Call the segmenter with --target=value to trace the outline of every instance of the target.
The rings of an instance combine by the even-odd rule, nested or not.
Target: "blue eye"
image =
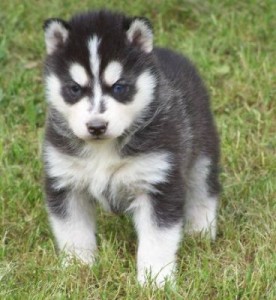
[[[120,95],[126,92],[127,90],[127,86],[122,84],[116,83],[112,86],[112,90],[114,94]]]
[[[81,87],[77,84],[72,84],[70,87],[70,91],[73,96],[80,96],[81,92]]]

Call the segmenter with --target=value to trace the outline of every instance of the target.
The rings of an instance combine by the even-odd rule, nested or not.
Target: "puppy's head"
[[[152,100],[156,85],[156,79],[152,55],[153,43],[153,36],[151,26],[145,18],[128,18],[120,14],[116,14],[105,11],[100,11],[75,16],[68,22],[58,19],[50,19],[45,22],[44,26],[47,55],[45,66],[45,79],[47,99],[51,107],[61,113],[73,133],[82,140],[109,139],[114,139],[120,136],[129,129],[131,125],[141,117]]]

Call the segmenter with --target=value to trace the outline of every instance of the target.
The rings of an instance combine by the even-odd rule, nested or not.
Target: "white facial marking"
[[[90,65],[92,72],[92,73],[98,80],[99,76],[100,60],[100,58],[98,52],[98,48],[100,44],[100,42],[99,38],[95,35],[89,40],[88,44],[88,48],[90,53]]]
[[[61,94],[61,83],[59,79],[56,75],[52,74],[51,74],[46,77],[45,81],[46,91],[46,97],[49,103],[51,103],[57,110],[63,114],[66,114],[68,107],[69,106],[65,103],[63,98]]]
[[[61,83],[59,79],[55,75],[51,74],[46,79],[46,95],[48,100],[54,108],[62,114],[68,122],[69,126],[76,136],[80,138],[85,140],[91,137],[87,129],[86,125],[91,119],[91,111],[92,105],[89,98],[85,97],[81,99],[76,103],[72,105],[65,102],[61,94]]]
[[[94,112],[98,112],[100,108],[100,103],[102,96],[102,92],[99,78],[100,64],[101,61],[100,58],[98,51],[99,46],[101,41],[99,39],[95,34],[89,41],[88,43],[88,47],[90,55],[90,65],[94,79],[94,85],[93,89],[94,93],[93,98],[93,110]]]
[[[109,124],[106,133],[106,135],[110,136],[115,138],[119,136],[135,121],[142,115],[144,110],[148,107],[153,98],[154,89],[156,84],[155,77],[148,71],[146,71],[138,77],[136,84],[136,93],[133,100],[129,103],[121,103],[109,96],[105,96],[106,110],[103,116],[108,123]]]
[[[121,78],[122,70],[123,69],[121,64],[120,63],[116,61],[111,61],[107,66],[104,72],[103,78],[105,82],[108,86],[111,86],[115,83]]]
[[[87,125],[91,119],[91,111],[92,105],[89,98],[88,97],[84,97],[79,101],[68,109],[68,120],[70,127],[73,131],[75,135],[84,140],[90,139],[90,135],[88,131],[86,123]]]
[[[142,110],[146,108],[150,103],[152,101],[154,89],[156,85],[156,80],[154,76],[148,71],[146,71],[139,76],[137,82],[136,81],[137,94],[136,94],[133,102],[133,106],[135,106],[137,111],[138,110]]]
[[[187,197],[185,205],[185,231],[188,233],[198,232],[200,233],[209,235],[214,240],[216,236],[216,221],[217,201],[217,197],[211,196],[209,195],[208,188],[206,181],[209,173],[210,163],[209,158],[205,157],[200,157],[196,162],[191,172],[189,183],[190,188],[188,190]]]
[[[182,224],[180,223],[168,228],[160,228],[154,221],[153,213],[149,196],[143,195],[136,199],[132,206],[135,225],[137,232],[139,242],[137,256],[138,280],[144,286],[148,281],[148,279],[152,279],[158,287],[163,286],[166,280],[173,281],[174,277],[176,258],[176,254],[181,237]]]
[[[87,73],[84,67],[77,63],[74,63],[70,68],[70,70],[69,71],[72,78],[76,83],[83,87],[84,86],[85,86],[88,84],[89,80]]]

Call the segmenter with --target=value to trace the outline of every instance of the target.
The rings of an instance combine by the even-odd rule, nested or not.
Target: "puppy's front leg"
[[[137,269],[138,267],[138,280],[142,285],[146,284],[148,280],[152,281],[159,287],[163,285],[167,279],[172,282],[176,266],[176,254],[181,237],[182,221],[180,220],[172,224],[162,225],[158,224],[158,217],[153,207],[152,199],[148,196],[140,196],[135,200],[134,220],[138,236]]]
[[[96,229],[94,207],[85,194],[67,189],[66,188],[60,189],[55,188],[52,180],[48,179],[46,181],[46,199],[48,207],[49,217],[52,227],[59,249],[66,254],[66,262],[67,262],[74,257],[80,260],[82,263],[89,264],[93,263],[96,250],[96,244],[95,231]]]

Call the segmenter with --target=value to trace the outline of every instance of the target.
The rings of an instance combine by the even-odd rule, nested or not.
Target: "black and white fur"
[[[219,143],[206,90],[197,72],[188,59],[168,49],[153,47],[153,33],[149,21],[144,18],[130,18],[123,15],[102,10],[75,16],[68,22],[58,19],[48,19],[44,25],[47,54],[45,69],[46,94],[49,106],[44,147],[46,200],[51,224],[59,249],[87,264],[92,264],[97,250],[95,205],[98,201],[103,207],[114,212],[126,212],[132,214],[139,242],[137,257],[138,281],[144,285],[150,277],[159,286],[173,277],[178,246],[181,240],[183,225],[187,232],[197,232],[208,233],[213,240],[216,235],[216,217],[219,189],[218,177]]]

